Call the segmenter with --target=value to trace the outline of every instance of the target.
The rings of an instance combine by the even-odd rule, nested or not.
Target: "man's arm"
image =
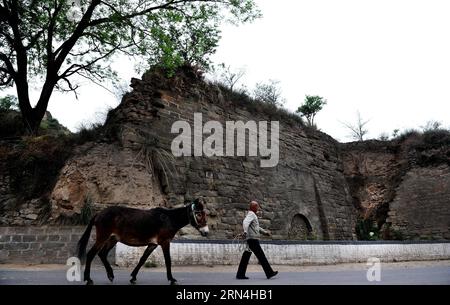
[[[264,229],[260,227],[259,229],[261,234],[265,234],[263,235],[270,236],[271,235],[270,231]]]

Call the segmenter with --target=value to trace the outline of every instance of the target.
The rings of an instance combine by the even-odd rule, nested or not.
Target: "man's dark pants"
[[[244,277],[246,272],[249,261],[252,253],[253,252],[258,259],[267,277],[274,272],[269,263],[260,245],[259,240],[255,239],[247,239],[247,243],[249,247],[252,252],[245,251],[242,256],[237,273],[237,277]]]

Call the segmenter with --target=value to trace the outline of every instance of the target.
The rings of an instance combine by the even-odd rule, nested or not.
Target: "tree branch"
[[[223,3],[228,3],[227,1],[211,0],[171,0],[164,4],[152,7],[130,14],[122,15],[115,9],[112,10],[119,14],[119,16],[115,16],[117,21],[122,21],[145,15],[153,11],[163,9],[177,9],[175,6],[182,3],[204,2]],[[113,15],[103,18],[92,20],[89,24],[89,26],[96,26],[100,24],[111,22]],[[109,7],[112,6],[108,5],[102,1],[105,4]]]
[[[116,51],[119,47],[115,47],[105,54],[86,64],[85,65],[73,64],[68,68],[59,76],[58,75],[58,79],[61,79],[69,77],[74,74],[77,73],[82,70],[87,70],[89,73],[89,68],[93,65],[101,60],[106,58]],[[76,68],[75,71],[71,69]]]
[[[70,82],[68,78],[64,77],[60,79],[64,80],[66,82],[69,88],[69,89],[62,88],[60,85],[56,84],[56,88],[61,91],[64,92],[73,92],[75,95],[75,97],[78,101],[78,95],[76,90],[79,88],[79,85],[77,85],[73,86],[71,82]]]
[[[17,2],[13,0],[10,15],[8,19],[9,23],[14,35],[13,41],[14,40],[13,48],[15,49],[17,56],[17,73],[26,83],[27,77],[27,71],[28,61],[27,57],[26,50],[23,44],[22,39],[19,28],[19,15],[18,11]]]
[[[6,67],[4,70],[14,78],[15,78],[16,74],[16,72],[9,58],[6,54],[2,53],[0,53],[0,60],[1,60],[5,63]]]
[[[101,80],[95,77],[95,72],[90,71],[88,72],[92,75],[91,76],[85,75],[80,72],[83,70],[79,71],[76,74],[82,77],[87,79],[95,84],[100,87],[113,94],[114,94],[112,91],[100,83]]]
[[[46,47],[47,55],[47,70],[50,70],[54,63],[54,58],[55,54],[53,54],[52,47],[53,43],[53,39],[57,16],[62,8],[63,4],[62,0],[58,6],[57,0],[53,3],[55,4],[55,9],[52,15],[50,8],[48,9],[49,19],[49,23],[47,33],[47,43]],[[57,69],[56,72],[58,71]]]
[[[93,0],[90,4],[85,13],[82,17],[71,36],[54,52],[54,56],[56,57],[55,62],[56,74],[59,69],[67,56],[80,37],[81,37],[85,29],[89,26],[89,22],[95,9],[101,2],[100,0]]]

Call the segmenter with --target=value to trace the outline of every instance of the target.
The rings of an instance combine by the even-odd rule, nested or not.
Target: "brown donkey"
[[[176,283],[176,279],[172,277],[171,268],[170,243],[178,230],[189,224],[195,227],[205,237],[208,233],[208,227],[206,221],[206,215],[203,203],[198,198],[191,203],[181,208],[168,209],[159,207],[148,210],[142,210],[117,206],[106,208],[92,218],[86,230],[78,243],[78,258],[84,257],[92,228],[95,224],[96,230],[96,240],[94,244],[87,254],[84,275],[84,280],[88,285],[94,283],[90,277],[90,271],[91,263],[97,253],[105,267],[107,273],[108,279],[112,282],[114,278],[113,270],[107,259],[108,252],[114,247],[118,241],[129,246],[147,246],[145,251],[138,264],[131,274],[131,283],[135,284],[137,274],[139,270],[157,246],[160,245],[163,251],[167,273],[167,277],[172,285]]]

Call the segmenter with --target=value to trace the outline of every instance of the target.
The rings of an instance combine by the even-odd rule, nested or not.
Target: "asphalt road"
[[[174,266],[172,271],[179,284],[196,285],[381,285],[385,284],[394,285],[400,284],[405,285],[450,285],[450,261],[443,262],[382,264],[379,281],[367,281],[368,267],[363,264],[355,264],[328,266],[291,267],[287,266],[273,266],[280,271],[279,275],[268,281],[259,266],[249,266],[249,280],[235,280],[235,266],[195,267],[184,267]],[[79,285],[84,283],[78,282],[69,282],[66,278],[67,266],[16,266],[0,265],[0,285],[9,285],[13,284],[30,285]],[[91,275],[95,284],[106,285],[128,285],[132,268],[115,268],[115,278],[114,283],[110,283],[103,268],[98,266],[92,269]],[[165,268],[143,268],[138,276],[137,285],[167,285]]]

